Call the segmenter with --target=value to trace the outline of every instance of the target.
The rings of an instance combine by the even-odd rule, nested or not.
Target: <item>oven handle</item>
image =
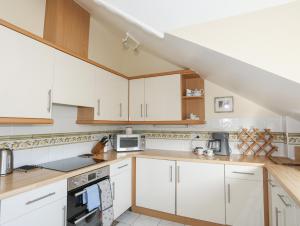
[[[77,197],[85,193],[86,191],[87,190],[83,190],[79,192],[74,194],[75,197]]]
[[[98,209],[96,209],[90,212],[78,219],[74,221],[75,226],[77,224],[89,216],[97,212]]]

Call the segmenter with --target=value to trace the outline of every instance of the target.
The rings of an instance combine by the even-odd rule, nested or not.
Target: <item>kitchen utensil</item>
[[[5,148],[7,149],[0,149],[0,175],[3,176],[4,176],[13,172],[13,153],[12,149]]]
[[[92,154],[97,155],[102,154],[100,153],[104,153],[104,148],[106,144],[109,140],[110,139],[106,136],[105,136],[93,147],[92,152]]]

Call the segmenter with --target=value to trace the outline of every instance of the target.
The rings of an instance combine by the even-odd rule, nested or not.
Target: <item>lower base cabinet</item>
[[[0,226],[5,226],[66,226],[67,204],[67,180],[63,180],[45,186],[34,189],[30,191],[26,192],[1,200]]]
[[[270,201],[269,199],[270,211],[270,225],[273,226],[300,226],[300,208],[287,193],[281,187],[276,181],[273,177],[269,176],[269,195]]]
[[[115,219],[117,218],[132,206],[132,173],[131,160],[125,160],[120,162],[119,162],[111,166],[111,183],[113,200],[114,218]]]
[[[224,201],[225,197],[224,192],[224,164],[210,164],[196,163],[177,161],[177,210],[177,215],[210,222],[221,224],[225,224],[225,205]]]
[[[225,165],[225,182],[226,204],[226,225],[237,226],[264,226],[264,215],[263,176],[261,167],[245,166]]]
[[[163,160],[152,159],[142,158],[136,158],[136,204],[138,207],[142,207],[159,211],[172,214],[175,214],[175,161]]]
[[[64,198],[60,200],[59,200],[40,208],[20,217],[16,218],[16,219],[2,225],[0,226],[22,226],[20,225],[29,226],[66,226],[66,204],[67,200],[68,199]]]

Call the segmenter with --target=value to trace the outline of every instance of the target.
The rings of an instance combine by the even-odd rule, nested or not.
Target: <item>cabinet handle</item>
[[[141,117],[143,117],[143,104],[141,104]]]
[[[172,184],[173,180],[173,168],[171,165],[169,169],[170,175],[170,181]]]
[[[244,172],[237,171],[233,171],[232,173],[237,174],[250,175],[256,175],[254,173]]]
[[[291,207],[291,204],[287,203],[284,199],[285,196],[283,195],[277,194],[280,199],[286,207]]]
[[[113,195],[113,200],[115,200],[115,182],[112,183],[113,190],[112,194],[113,192],[112,197]]]
[[[122,103],[120,103],[120,117],[122,117]]]
[[[97,102],[97,114],[99,117],[101,113],[100,112],[100,99],[98,99]]]
[[[279,215],[281,212],[281,210],[280,212],[276,206],[275,211],[275,222],[276,226],[279,226]]]
[[[126,165],[120,166],[119,165],[118,169],[124,168],[124,167],[128,166],[128,164],[124,164]]]
[[[66,226],[66,224],[67,218],[66,220],[67,215],[66,211],[67,209],[65,205],[63,208],[63,226]]]
[[[148,104],[146,104],[146,119],[148,116]]]
[[[52,101],[52,92],[51,88],[48,92],[48,106],[47,110],[50,114],[51,111]]]
[[[272,180],[270,178],[268,181],[271,187],[276,187],[276,185],[272,183]]]
[[[228,189],[228,202],[230,205],[231,199],[231,188],[230,184],[227,185]]]
[[[177,183],[180,183],[180,166],[177,166]]]
[[[29,205],[39,201],[54,195],[57,193],[55,192],[51,192],[53,193],[50,193],[46,195],[35,199],[27,202],[24,204]]]

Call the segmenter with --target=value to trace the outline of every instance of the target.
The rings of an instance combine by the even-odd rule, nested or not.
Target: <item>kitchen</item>
[[[278,27],[275,22],[285,12],[285,22],[294,23],[300,5],[298,1],[261,1],[238,5],[232,0],[224,7],[207,2],[191,1],[183,13],[181,1],[173,4],[168,20],[164,19],[165,9],[157,3],[147,7],[149,11],[156,10],[157,19],[145,14],[145,5],[140,5],[134,0],[123,5],[116,1],[100,0],[94,1],[50,0],[0,1],[0,72],[1,89],[0,130],[1,167],[0,190],[0,226],[77,225],[179,225],[289,226],[300,225],[300,172],[298,167],[300,158],[300,119],[299,110],[295,104],[299,98],[299,82],[292,72],[297,69],[297,47],[291,52],[285,45],[297,44],[298,30],[290,26]],[[257,25],[268,25],[280,39],[287,38],[289,42],[283,44],[275,39],[258,48],[250,49],[257,51],[255,57],[247,48],[257,43],[240,27],[241,21],[247,21],[250,32],[259,35],[263,41],[272,35]],[[231,29],[245,39],[245,44],[225,35],[219,27]],[[281,52],[278,57],[272,52],[274,43]],[[295,32],[287,37],[279,36],[289,32]],[[209,36],[222,37],[222,42]],[[286,92],[278,92],[280,87],[285,87]],[[195,32],[204,31],[200,38]],[[283,64],[279,67],[276,61],[280,59]],[[214,13],[217,6],[219,13]],[[202,14],[196,13],[201,8]]]

